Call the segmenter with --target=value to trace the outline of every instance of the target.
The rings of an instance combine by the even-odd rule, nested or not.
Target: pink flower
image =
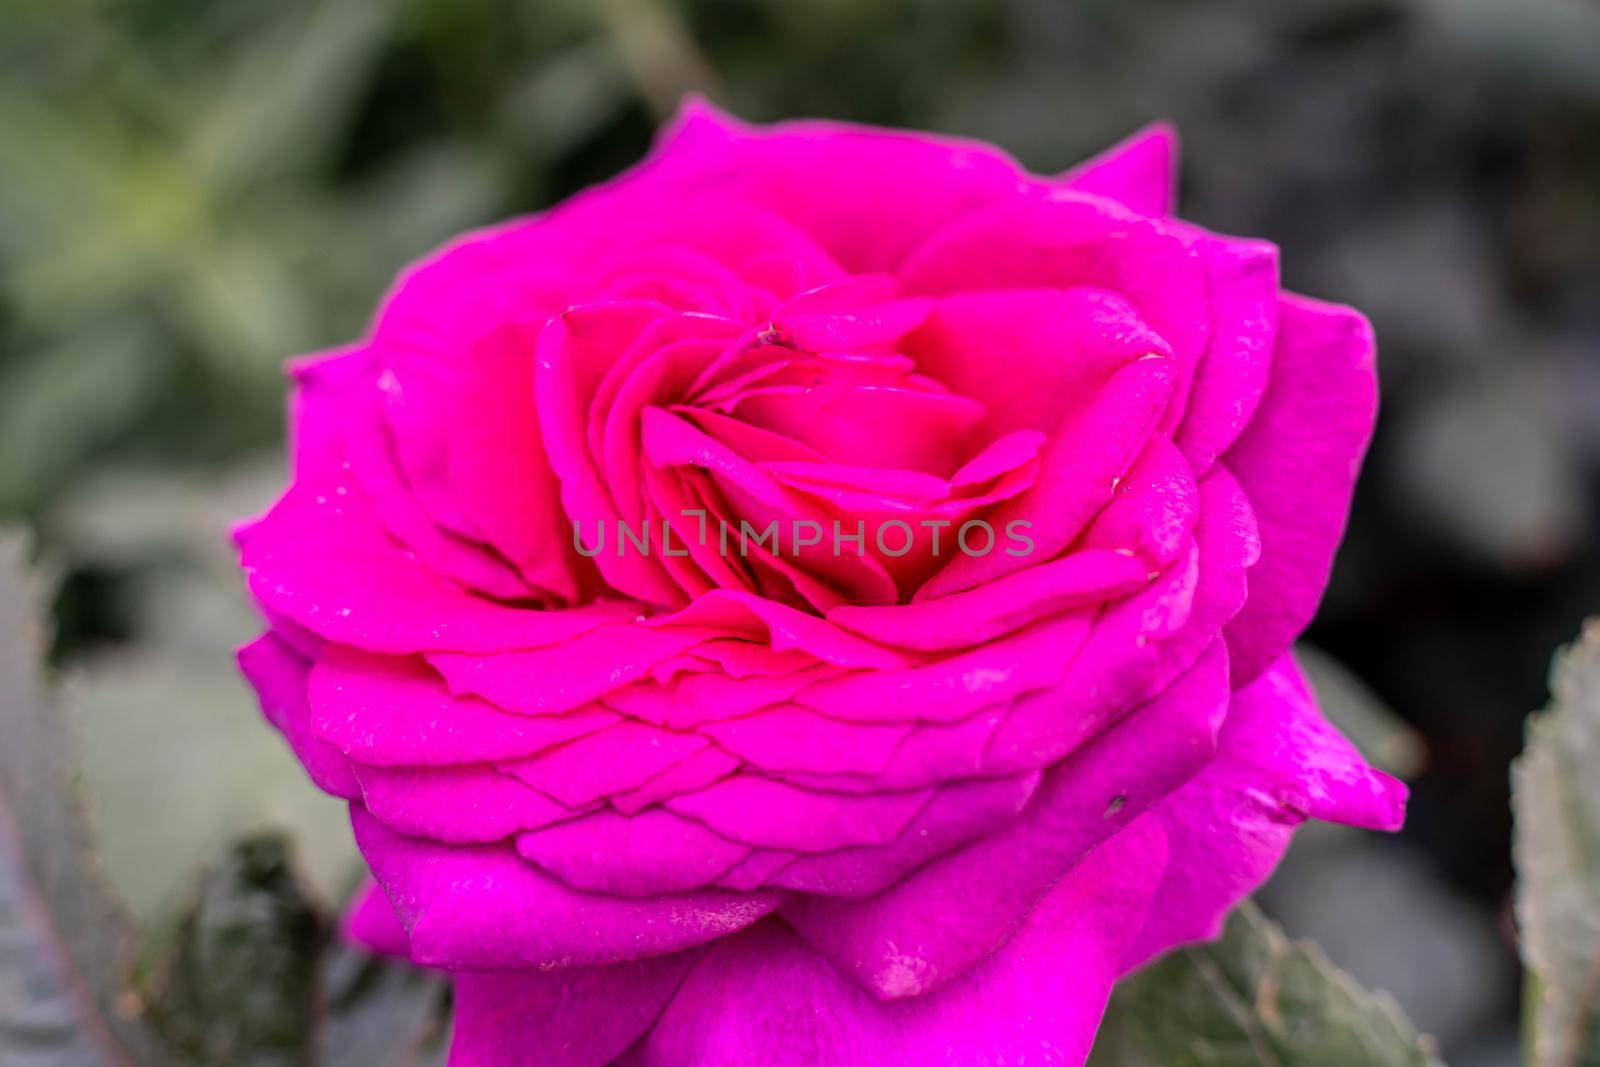
[[[349,800],[355,834],[378,885],[349,918],[357,938],[458,976],[454,1063],[659,1065],[1082,1062],[1115,977],[1173,946],[1214,935],[1225,912],[1264,879],[1307,817],[1391,830],[1401,823],[1405,788],[1370,767],[1324,721],[1287,651],[1320,599],[1375,411],[1372,333],[1358,313],[1281,292],[1272,245],[1215,235],[1170,217],[1174,135],[1156,126],[1064,177],[1035,177],[987,145],[813,121],[752,128],[692,103],[640,167],[549,212],[466,237],[404,274],[363,342],[294,366],[293,483],[271,512],[240,532],[243,567],[271,631],[239,654],[270,718],[323,789]]]

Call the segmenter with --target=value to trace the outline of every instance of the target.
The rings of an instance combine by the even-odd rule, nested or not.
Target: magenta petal
[[[1098,287],[1115,293],[1163,338],[1187,376],[1205,348],[1210,324],[1205,263],[1182,227],[1132,214],[1116,203],[1063,189],[1045,195],[1014,199],[969,216],[932,237],[909,258],[899,273],[908,294],[946,295],[981,290]]]
[[[341,919],[340,932],[346,939],[375,953],[410,958],[410,943],[408,934],[387,897],[375,881],[368,879],[351,899]]]
[[[472,590],[503,599],[530,599],[539,592],[491,549],[438,524],[426,511],[398,467],[391,432],[380,411],[382,396],[372,371],[353,376],[341,366],[324,361],[296,367],[297,401],[308,413],[327,407],[341,420],[343,435],[337,451],[323,455],[322,462],[334,464],[331,477],[347,466],[369,507],[390,537],[428,568]],[[302,474],[303,481],[328,480],[318,476]]]
[[[1091,855],[1051,889],[1008,942],[956,984],[926,996],[885,1004],[846,980],[783,925],[768,921],[710,947],[694,966],[655,1027],[628,1062],[643,1067],[700,1067],[707,1064],[761,1064],[765,1067],[877,1067],[882,1064],[1082,1063],[1088,1054],[1124,947],[1142,920],[1166,855],[1161,828],[1147,820],[1134,824]]]
[[[800,855],[763,880],[767,884],[810,893],[855,897],[880,892],[923,864],[1010,822],[1034,795],[1042,778],[1037,771],[1006,777],[968,779],[946,784],[892,841],[882,845],[845,848],[820,854]]]
[[[883,606],[841,606],[826,613],[830,622],[884,644],[924,650],[967,647],[990,641],[1060,612],[1117,599],[1145,585],[1152,577],[1149,564],[1122,552],[1102,549],[1086,549],[991,581],[966,591],[903,605]]]
[[[744,125],[701,104],[678,120],[678,133],[663,150],[666,157],[706,174],[704,189],[767,207],[802,229],[852,272],[891,270],[911,247],[941,227],[979,207],[1011,196],[1030,180],[1013,160],[992,145],[819,120],[802,120],[761,127]]]
[[[1171,857],[1145,926],[1122,964],[1127,970],[1176,945],[1216,936],[1228,911],[1266,880],[1280,859],[1296,828],[1308,817],[1382,830],[1396,830],[1403,821],[1407,787],[1372,767],[1322,718],[1298,668],[1286,656],[1250,685],[1236,693],[1218,742],[1218,757],[1208,768],[1150,812],[1167,829]]]
[[[855,671],[825,678],[795,694],[794,702],[842,720],[877,722],[922,721],[947,722],[964,718],[984,707],[1007,704],[1027,692],[1052,686],[1066,674],[1074,645],[1083,639],[1090,626],[1086,617],[1068,614],[1040,622],[1025,630],[913,669]]]
[[[567,887],[520,857],[510,845],[453,846],[397,834],[356,804],[350,812],[357,843],[410,934],[414,962],[449,969],[529,970],[604,964],[674,952],[736,931],[771,912],[784,899],[780,893],[709,890],[634,900],[582,892]]]
[[[620,544],[619,507],[597,469],[598,458],[590,450],[587,407],[610,367],[646,327],[667,315],[666,308],[639,301],[614,301],[572,309],[548,323],[539,336],[534,377],[539,427],[545,451],[559,480],[562,511],[573,523],[572,530],[593,542],[609,528],[613,544]],[[593,559],[611,588],[652,603],[674,604],[683,596],[654,558],[642,554],[600,551]]]
[[[604,1067],[634,1043],[651,1026],[695,959],[695,953],[684,953],[601,967],[566,968],[543,973],[464,973],[455,978],[455,1020],[449,1065],[457,1067]]]
[[[1100,393],[1084,407],[1068,415],[1045,447],[1036,481],[1021,494],[999,504],[987,519],[997,531],[1025,531],[1033,546],[1025,555],[996,550],[983,554],[957,553],[917,591],[914,600],[919,602],[973,588],[1049,559],[1066,549],[1107,503],[1146,445],[1173,394],[1175,368],[1173,359],[1154,352],[1137,358],[1115,372]]]
[[[1067,187],[1109,197],[1142,214],[1157,217],[1170,215],[1175,207],[1179,143],[1176,129],[1170,123],[1158,122],[1148,126],[1067,173],[1061,180]]]
[[[628,896],[647,896],[695,889],[708,884],[750,854],[751,848],[731,842],[696,822],[660,808],[650,808],[630,816],[605,809],[517,837],[518,852],[577,889]]]
[[[561,714],[531,716],[504,711],[479,698],[451,694],[443,678],[419,657],[382,656],[331,644],[320,657],[309,678],[313,728],[317,737],[333,745],[359,763],[377,766],[426,766],[475,763],[529,756],[615,724],[622,716],[598,705],[586,705]]]
[[[907,339],[905,351],[917,360],[918,369],[957,393],[981,402],[989,414],[980,428],[991,437],[1021,426],[1049,432],[1058,426],[1064,414],[1091,401],[1115,370],[1149,352],[1170,354],[1169,344],[1144,322],[1124,298],[1099,288],[1018,288],[956,292],[939,298],[927,322]]]
[[[1220,237],[1195,229],[1193,239],[1207,267],[1213,328],[1207,348],[1196,369],[1184,417],[1173,438],[1191,462],[1197,474],[1202,474],[1239,436],[1256,411],[1267,383],[1277,327],[1279,291],[1277,249],[1268,242]]]
[[[451,424],[450,479],[454,493],[468,519],[533,583],[570,601],[577,594],[576,562],[569,529],[559,507],[559,485],[540,440],[534,393],[534,336],[528,330],[503,330],[474,345],[463,361],[462,385]]]
[[[446,678],[452,693],[478,695],[507,710],[535,714],[562,712],[584,705],[646,674],[702,642],[721,636],[716,631],[686,626],[651,627],[625,623],[596,627],[562,642],[538,642],[545,647],[510,650],[491,655],[439,653],[428,656],[428,662]],[[578,615],[578,611],[548,614]]]
[[[653,618],[651,624],[669,627],[686,626],[721,627],[727,632],[767,646],[775,653],[802,652],[820,661],[849,668],[888,669],[903,666],[909,661],[904,655],[859,637],[815,616],[766,598],[734,590],[715,590],[701,596],[679,612]]]
[[[1281,301],[1278,338],[1266,392],[1253,421],[1222,460],[1245,490],[1258,517],[1262,556],[1249,573],[1249,602],[1226,629],[1238,684],[1253,679],[1282,654],[1311,619],[1325,589],[1335,550],[1343,532],[1355,480],[1373,428],[1377,403],[1373,335],[1368,321],[1354,310],[1287,295]]]
[[[307,692],[311,664],[276,634],[268,633],[241,648],[236,655],[240,668],[257,693],[265,716],[282,734],[314,783],[326,792],[347,799],[359,798],[361,792],[344,753],[320,740],[314,734]]]
[[[1225,658],[1215,653],[1160,699],[1130,714],[1049,773],[1034,800],[1015,823],[931,863],[876,896],[855,900],[813,896],[797,897],[784,908],[784,918],[840,970],[883,999],[917,998],[953,981],[994,951],[1022,922],[1049,888],[1100,844],[1194,774],[1210,759],[1215,731],[1227,699]]]
[[[1101,548],[1130,553],[1158,570],[1171,565],[1187,548],[1199,506],[1199,489],[1190,465],[1173,445],[1163,439],[1152,440],[1118,488],[1111,502],[1098,514],[1080,542],[1085,549]]]
[[[570,817],[573,809],[540,793],[514,778],[483,765],[411,768],[355,766],[366,808],[371,814],[399,832],[443,842],[466,844],[504,840],[520,830],[534,829]]]
[[[783,703],[748,714],[702,725],[698,731],[714,740],[718,746],[758,769],[777,774],[796,771],[824,774],[874,774],[886,767],[912,727],[907,724],[880,724],[844,722],[789,703]]]
[[[628,611],[617,605],[595,605],[567,612],[517,608],[473,594],[427,568],[387,537],[354,481],[348,476],[298,481],[263,519],[253,526],[242,547],[241,560],[253,595],[267,608],[327,639],[373,651],[405,654],[430,648],[482,652],[552,643],[585,632]]]
[[[285,369],[292,382],[289,404],[288,450],[293,478],[325,478],[335,471],[347,455],[345,439],[352,413],[343,402],[365,382],[369,384],[377,371],[374,357],[369,345],[352,346],[305,356],[291,362]]]
[[[884,844],[892,840],[933,798],[930,789],[880,794],[851,795],[813,791],[751,773],[731,775],[704,789],[666,800],[668,809],[700,821],[723,837],[767,848],[816,852],[854,845]]]
[[[627,793],[642,787],[650,780],[685,761],[710,744],[706,738],[690,733],[682,733],[635,721],[625,721],[530,758],[502,763],[499,770],[574,808],[617,793]]]

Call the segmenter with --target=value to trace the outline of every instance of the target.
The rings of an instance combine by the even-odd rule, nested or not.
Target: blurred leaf
[[[324,160],[357,102],[398,5],[376,0],[334,0],[298,9],[252,46],[249,52],[223,67],[210,107],[192,134],[193,152],[217,189],[311,168]]]
[[[135,463],[109,464],[81,477],[46,515],[60,548],[88,568],[120,575],[115,607],[133,639],[70,657],[68,680],[85,727],[82,773],[87,801],[103,831],[102,857],[112,883],[140,919],[153,928],[169,923],[199,867],[239,835],[278,827],[292,832],[308,883],[328,902],[338,898],[358,863],[342,804],[313,787],[285,744],[262,721],[256,699],[234,666],[233,649],[260,634],[260,616],[245,596],[228,530],[241,516],[262,512],[282,489],[283,460],[276,450],[240,460],[221,470],[182,470]]]
[[[1097,1045],[1093,1067],[1441,1067],[1428,1039],[1419,1037],[1387,995],[1369,993],[1331,964],[1313,943],[1292,941],[1248,901],[1231,916],[1219,941],[1181,951],[1143,969],[1117,988]]]
[[[1417,6],[1430,17],[1433,29],[1458,41],[1461,45],[1499,65],[1521,83],[1536,80],[1594,100],[1600,97],[1600,9],[1584,0],[1424,0]]]
[[[688,31],[676,6],[664,0],[597,0],[593,8],[605,26],[624,65],[657,118],[665,119],[673,114],[684,94],[697,91],[716,96],[716,79],[709,63]]]
[[[238,556],[228,532],[243,516],[264,512],[282,491],[285,463],[279,448],[239,457],[220,470],[115,460],[87,467],[63,493],[45,518],[58,549],[92,567],[129,571],[180,559],[213,576],[242,604],[237,571]],[[184,622],[151,611],[149,621],[164,630]],[[247,612],[250,634],[256,629],[256,615]],[[197,633],[184,631],[184,641]]]
[[[1403,449],[1390,473],[1395,482],[1395,499],[1417,525],[1491,565],[1513,570],[1547,568],[1564,562],[1587,537],[1586,473],[1566,439],[1566,429],[1552,417],[1531,367],[1508,362],[1470,380],[1458,377],[1394,420],[1393,430]]]
[[[1589,619],[1578,641],[1557,654],[1552,669],[1550,705],[1528,721],[1526,750],[1512,767],[1512,800],[1515,822],[1513,849],[1517,873],[1516,905],[1522,956],[1535,988],[1528,999],[1525,1021],[1533,1052],[1531,1067],[1575,1067],[1600,1063],[1600,792],[1594,785],[1600,777],[1600,619]]]
[[[99,325],[84,324],[76,334],[61,342],[29,353],[26,357],[0,369],[0,507],[31,504],[84,461],[89,453],[141,416],[154,401],[171,360],[136,323],[115,319]]]
[[[257,834],[235,841],[211,870],[201,875],[189,910],[158,969],[151,1013],[174,1044],[199,1064],[238,1067],[442,1067],[447,1045],[449,986],[444,976],[378,957],[338,941],[297,874],[287,839],[278,834]]]
[[[185,283],[166,288],[166,304],[181,321],[218,377],[253,391],[265,391],[278,384],[284,359],[315,346],[321,337],[306,278],[296,273],[286,251],[276,241],[269,222],[252,231],[241,230],[228,240],[209,240],[189,250],[184,269]]]
[[[72,108],[0,95],[0,166],[9,178],[0,189],[0,240],[17,259],[7,283],[31,317],[56,322],[65,332],[80,329],[87,309],[116,308],[131,295],[168,279],[175,250],[192,245],[205,223],[206,198],[196,175],[158,138],[134,135],[123,118],[95,105]]]
[[[155,925],[175,910],[194,871],[235,836],[277,827],[293,830],[311,885],[330,902],[359,864],[341,803],[313,787],[283,741],[262,721],[255,697],[234,668],[230,649],[259,629],[237,588],[180,565],[157,571],[131,591],[142,610],[163,618],[160,627],[136,618],[137,631],[165,642],[102,653],[81,661],[72,680],[86,722],[85,789],[105,832],[105,863],[114,884],[142,919]]]
[[[541,161],[557,161],[620,116],[633,98],[629,78],[613,49],[587,41],[531,65],[528,74],[509,85],[503,101],[501,117],[511,133],[533,157]]]
[[[325,933],[312,903],[300,887],[290,867],[286,842],[277,836],[260,835],[236,842],[216,869],[203,876],[195,899],[159,977],[151,1014],[175,1045],[198,1063],[222,1067],[289,1067],[309,1061],[315,1020],[316,966]]]
[[[447,1049],[449,985],[442,975],[376,957],[343,944],[332,946],[324,963],[322,982],[326,998],[325,1018],[316,1061],[335,1067],[432,1067],[443,1064]]]
[[[0,534],[0,800],[0,1061],[8,1066],[170,1064],[138,1019],[142,1005],[126,984],[132,931],[100,875],[89,830],[75,793],[76,773],[70,739],[39,673],[45,589],[26,569],[26,540],[14,533]]]

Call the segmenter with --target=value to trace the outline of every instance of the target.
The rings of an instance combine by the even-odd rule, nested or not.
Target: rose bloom
[[[364,341],[293,365],[292,484],[268,514],[239,530],[243,569],[270,630],[239,655],[265,709],[319,787],[348,801],[355,837],[375,879],[345,924],[358,941],[455,975],[454,1064],[1080,1064],[1116,978],[1172,947],[1214,935],[1228,909],[1263,881],[1306,818],[1393,830],[1406,793],[1329,728],[1288,651],[1323,591],[1376,408],[1372,334],[1360,314],[1280,291],[1273,245],[1216,235],[1171,217],[1175,138],[1157,126],[1063,176],[1037,177],[985,144],[809,120],[754,128],[691,102],[642,165],[545,213],[465,236],[403,274]],[[778,522],[827,530],[817,545],[719,545],[716,529]],[[995,532],[952,552],[956,530],[978,519]]]

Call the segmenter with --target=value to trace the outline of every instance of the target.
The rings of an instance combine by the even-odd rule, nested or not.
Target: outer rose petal
[[[1139,820],[1089,856],[1050,891],[1015,936],[958,983],[922,997],[884,1004],[846,980],[785,927],[770,920],[710,947],[695,966],[652,1031],[624,1062],[641,1067],[703,1067],[760,1064],[770,1067],[877,1067],[890,1064],[1082,1063],[1089,1050],[1125,945],[1144,915],[1165,858],[1164,834],[1152,820]]]
[[[346,939],[379,954],[410,958],[410,943],[408,934],[387,897],[375,881],[368,879],[351,899],[341,920],[340,931]]]
[[[691,100],[658,150],[663,158],[683,168],[697,171],[707,187],[769,208],[805,231],[844,266],[855,273],[892,269],[922,239],[972,210],[1006,198],[1033,181],[1012,158],[993,146],[979,142],[815,120],[793,121],[764,128],[745,125],[700,100]]]
[[[1268,878],[1297,828],[1307,817],[1373,829],[1396,830],[1403,823],[1406,787],[1390,776],[1369,767],[1359,753],[1323,719],[1302,675],[1289,657],[1282,658],[1253,684],[1237,692],[1219,740],[1218,757],[1193,780],[1150,812],[1166,828],[1171,857],[1144,927],[1123,962],[1128,970],[1177,945],[1216,936],[1228,911]]]
[[[510,846],[455,846],[399,835],[354,803],[350,814],[357,843],[409,932],[414,962],[442,968],[528,970],[606,964],[678,951],[731,933],[765,916],[781,902],[781,893],[707,891],[632,900],[573,891],[520,858]]]
[[[607,620],[634,614],[622,605],[601,603],[567,611],[531,611],[476,596],[424,566],[387,536],[360,488],[347,473],[325,478],[302,478],[244,536],[241,560],[252,593],[263,606],[325,639],[373,651],[403,654],[434,649],[486,652],[551,644],[591,630]]]
[[[1247,494],[1258,516],[1262,556],[1249,573],[1249,598],[1243,610],[1226,628],[1237,685],[1249,682],[1280,656],[1311,619],[1325,589],[1336,546],[1342,537],[1354,483],[1374,425],[1377,402],[1373,333],[1367,319],[1353,310],[1287,294],[1281,299],[1277,342],[1267,389],[1253,421],[1223,459]]]
[[[241,670],[256,691],[265,716],[281,732],[315,784],[325,792],[347,799],[360,798],[361,792],[347,760],[339,750],[314,737],[307,697],[307,682],[312,664],[299,654],[283,639],[270,632],[238,650],[237,659]]]
[[[1189,459],[1197,476],[1204,473],[1237,439],[1255,413],[1267,383],[1277,325],[1279,291],[1277,249],[1268,242],[1219,237],[1196,230],[1194,242],[1207,267],[1213,327],[1206,352],[1198,364],[1183,419],[1173,439]]]
[[[455,979],[455,1024],[449,1067],[603,1067],[625,1051],[653,1023],[697,956],[692,951],[632,963],[531,973],[464,973]]]
[[[1179,144],[1177,130],[1167,122],[1157,122],[1148,126],[1065,174],[1061,180],[1066,187],[1109,197],[1142,214],[1157,217],[1169,216],[1175,207]]]
[[[617,723],[622,716],[593,704],[564,714],[533,717],[505,711],[475,697],[451,695],[442,677],[416,657],[397,657],[368,654],[346,646],[330,645],[318,659],[309,679],[313,729],[317,737],[338,748],[357,763],[377,766],[418,767],[486,762],[530,756]]]
[[[883,999],[917,998],[956,979],[999,947],[1025,920],[1052,885],[1147,808],[1198,771],[1211,755],[1215,732],[1227,699],[1225,658],[1217,645],[1210,657],[1153,704],[1130,714],[1081,752],[1053,769],[1031,805],[1013,825],[933,862],[878,895],[858,900],[811,896],[798,898],[784,909],[784,917],[837,968]]]

